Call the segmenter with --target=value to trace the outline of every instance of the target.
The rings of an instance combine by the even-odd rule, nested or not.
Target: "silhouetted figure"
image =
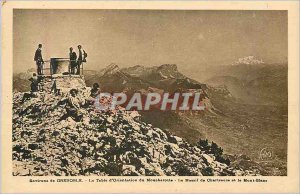
[[[99,89],[100,87],[98,83],[94,83],[92,88],[91,91],[90,95],[92,98],[96,98],[99,94],[100,90]]]
[[[31,82],[30,86],[31,90],[30,93],[24,93],[23,97],[21,102],[23,103],[27,100],[32,99],[30,98],[36,97],[36,94],[34,93],[38,92],[39,88],[38,87],[39,82],[38,84],[38,78],[36,74],[37,73],[33,73],[33,76],[28,80]]]
[[[35,72],[34,74],[33,72],[33,76],[28,80],[31,81],[30,88],[31,86],[31,92],[37,92],[38,90],[38,78]]]
[[[42,44],[40,44],[39,43],[38,48],[35,53],[34,60],[35,62],[36,60],[37,69],[37,73],[38,75],[42,75],[42,67],[44,63],[42,56]]]
[[[70,47],[70,54],[69,52],[70,64],[71,74],[75,74],[76,66],[77,66],[76,59],[77,61],[77,56],[76,52],[74,52],[72,47]]]
[[[80,71],[82,63],[85,62],[86,62],[87,53],[84,51],[81,45],[78,45],[78,53],[77,68],[77,74],[80,75]]]

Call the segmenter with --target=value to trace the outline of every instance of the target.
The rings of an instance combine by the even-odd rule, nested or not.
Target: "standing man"
[[[77,68],[77,74],[80,75],[80,68],[82,64],[82,62],[86,62],[87,53],[83,50],[81,45],[78,45],[79,55],[78,53]]]
[[[76,52],[74,52],[72,47],[70,47],[70,54],[69,52],[70,64],[71,74],[75,74],[75,69],[77,65],[76,63],[77,57],[77,56]]]
[[[37,69],[37,73],[38,75],[42,75],[42,66],[44,63],[42,56],[42,44],[40,44],[39,43],[38,48],[35,53],[34,60],[35,62],[36,60]]]

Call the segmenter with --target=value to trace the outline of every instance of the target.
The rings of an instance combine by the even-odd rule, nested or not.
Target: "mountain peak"
[[[240,58],[237,61],[232,64],[233,65],[238,65],[242,64],[249,65],[260,64],[264,64],[264,61],[261,59],[259,59],[254,56],[248,56]]]
[[[116,72],[120,71],[120,70],[119,66],[114,63],[111,64],[107,66],[107,67],[102,70],[103,74],[114,74]]]
[[[160,66],[159,65],[158,70],[167,70],[178,71],[177,66],[176,64],[164,64]]]

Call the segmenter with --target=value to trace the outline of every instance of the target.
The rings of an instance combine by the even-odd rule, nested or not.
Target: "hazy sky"
[[[287,11],[159,11],[137,10],[14,10],[13,26],[14,30],[14,72],[21,72],[36,66],[33,60],[38,43],[43,43],[43,56],[44,60],[54,57],[68,57],[69,46],[76,48],[80,43],[88,54],[86,69],[100,69],[112,63],[116,63],[121,67],[140,65],[148,66],[166,64],[177,64],[179,69],[187,74],[198,68],[202,68],[208,65],[229,64],[244,56],[254,55],[268,63],[285,62],[287,58]]]

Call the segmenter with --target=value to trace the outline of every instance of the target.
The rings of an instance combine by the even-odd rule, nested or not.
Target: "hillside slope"
[[[83,175],[142,175],[151,176],[156,175],[160,176],[191,175],[197,176],[208,175],[257,175],[257,171],[243,171],[242,169],[229,167],[225,164],[217,161],[213,154],[207,154],[198,147],[188,143],[181,138],[141,121],[138,113],[134,111],[126,111],[121,108],[116,111],[99,111],[92,105],[86,105],[80,109],[84,117],[82,122],[76,122],[70,117],[61,120],[66,111],[63,102],[68,94],[67,89],[60,95],[51,94],[45,86],[45,91],[38,93],[36,97],[21,103],[23,93],[14,93],[13,132],[13,175],[26,176],[54,175],[58,176]],[[89,89],[83,83],[81,88],[78,85],[80,99],[88,99]],[[65,86],[72,85],[73,78],[63,79],[56,77],[57,84]],[[52,83],[48,80],[45,85]],[[75,80],[77,84],[82,82]]]

